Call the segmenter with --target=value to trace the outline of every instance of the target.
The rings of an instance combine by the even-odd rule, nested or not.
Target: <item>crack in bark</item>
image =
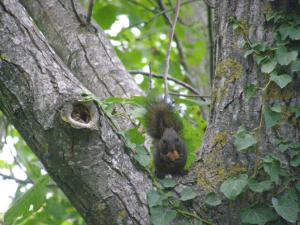
[[[88,55],[87,57],[87,52],[84,45],[83,44],[79,38],[78,37],[78,42],[79,42],[82,49],[84,53],[84,56],[88,64],[97,77],[98,79],[105,88],[107,92],[109,95],[110,96],[114,96],[110,91],[108,87],[105,82],[101,79],[100,78],[100,77],[98,73],[90,61]]]

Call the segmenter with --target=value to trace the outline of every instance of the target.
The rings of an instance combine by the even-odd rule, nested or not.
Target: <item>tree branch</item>
[[[180,60],[180,64],[182,65],[184,69],[187,73],[189,75],[191,75],[190,71],[187,64],[186,59],[184,52],[183,46],[177,34],[175,32],[174,36],[174,40],[175,40],[179,55]],[[172,23],[171,19],[167,13],[168,10],[167,10],[165,5],[164,4],[162,0],[157,0],[159,6],[163,13],[163,15],[167,23],[172,27],[173,27],[173,23]],[[176,9],[175,10],[176,12]]]
[[[184,87],[189,90],[193,93],[197,95],[199,97],[204,101],[206,101],[203,96],[199,93],[197,89],[194,88],[188,84],[181,81],[177,79],[173,78],[170,76],[168,76],[167,79],[176,83]],[[127,71],[132,75],[136,75],[139,74],[150,77],[150,73],[142,71],[132,70]],[[155,74],[151,73],[152,77],[160,79],[164,79],[164,76],[162,75]]]
[[[170,57],[171,53],[172,43],[175,32],[176,25],[178,16],[179,16],[180,8],[180,0],[177,0],[176,7],[176,12],[175,17],[173,23],[171,23],[171,30],[169,38],[169,42],[168,46],[167,55],[165,61],[165,68],[163,78],[164,76],[164,98],[167,103],[169,97],[168,94],[168,85],[167,80],[169,69]]]

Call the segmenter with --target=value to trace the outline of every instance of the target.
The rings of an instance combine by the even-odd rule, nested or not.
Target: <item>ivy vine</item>
[[[275,84],[282,90],[293,84],[293,80],[299,79],[300,69],[300,61],[299,57],[300,45],[300,19],[299,14],[288,13],[280,11],[266,16],[266,21],[275,28],[276,37],[274,45],[270,46],[265,42],[252,42],[247,37],[247,26],[242,22],[232,18],[230,22],[234,30],[243,35],[245,42],[245,58],[250,57],[254,58],[266,80],[266,85],[262,87],[252,84],[245,88],[246,101],[250,101],[252,98],[260,95],[262,100],[261,113],[258,127],[251,131],[247,131],[244,127],[240,127],[234,136],[234,145],[237,151],[241,152],[254,150],[257,158],[255,167],[251,178],[246,174],[241,174],[236,177],[232,177],[223,182],[220,187],[220,194],[216,193],[209,193],[206,198],[206,205],[215,206],[222,204],[222,195],[233,203],[243,196],[254,196],[250,206],[241,209],[240,219],[243,224],[256,224],[260,225],[269,224],[278,224],[295,223],[299,220],[300,178],[299,174],[300,162],[300,144],[299,140],[289,140],[278,135],[275,143],[277,152],[274,154],[270,153],[263,158],[260,157],[259,149],[261,132],[262,128],[276,130],[284,118],[284,113],[289,114],[289,120],[299,122],[300,112],[300,107],[299,103],[288,106],[282,104],[278,101],[270,105],[267,99],[270,92],[270,85]],[[284,161],[279,155],[284,154],[288,160]]]

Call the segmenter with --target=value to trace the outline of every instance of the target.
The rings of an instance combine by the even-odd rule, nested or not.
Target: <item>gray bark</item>
[[[275,141],[276,135],[287,139],[296,141],[300,139],[299,134],[300,129],[299,124],[291,124],[285,119],[283,119],[276,133],[270,129],[266,129],[262,122],[262,128],[258,135],[258,149],[257,154],[254,152],[238,152],[233,144],[234,139],[233,135],[237,133],[239,126],[244,126],[247,131],[254,131],[259,125],[261,121],[262,94],[260,90],[256,97],[248,102],[245,97],[245,87],[251,84],[255,84],[259,87],[265,87],[267,80],[256,64],[253,57],[244,58],[245,49],[243,46],[245,39],[241,33],[234,32],[233,27],[230,23],[230,19],[233,17],[245,24],[248,29],[247,37],[252,41],[265,42],[272,46],[274,38],[274,27],[268,26],[265,20],[265,16],[268,8],[276,11],[276,7],[267,1],[253,0],[249,1],[231,0],[215,1],[215,31],[216,35],[215,40],[215,51],[216,65],[215,76],[213,84],[211,110],[210,121],[204,139],[202,148],[199,153],[198,162],[194,169],[202,197],[209,192],[217,192],[221,183],[230,177],[243,173],[252,175],[256,159],[260,160],[268,153],[273,153],[284,159],[284,155],[278,155],[279,151],[275,145]],[[283,108],[288,106],[300,104],[300,80],[298,75],[291,84],[282,91],[275,83],[271,83],[265,100],[265,104],[270,106],[275,103],[280,103]],[[211,211],[207,210],[209,217],[213,218],[217,224],[241,224],[239,214],[242,207],[248,204],[248,199],[244,199],[232,204],[223,205],[217,210]],[[280,2],[277,7],[294,7],[286,2]],[[199,201],[198,210],[206,210],[204,204]]]
[[[98,111],[94,103],[86,103],[80,102],[82,93],[92,93],[101,99],[111,96],[124,96],[141,95],[140,90],[125,70],[103,32],[97,27],[92,26],[84,27],[79,24],[72,9],[70,1],[26,1],[22,2],[38,25],[35,25],[20,2],[13,0],[1,0],[0,5],[0,47],[1,51],[0,72],[0,108],[19,131],[34,152],[42,162],[51,176],[68,197],[84,218],[88,224],[149,224],[149,217],[146,202],[146,192],[151,186],[150,181],[145,174],[135,168],[124,148],[122,140],[117,134],[112,122],[123,130],[131,127],[130,119],[116,118],[111,121]],[[117,112],[123,111],[125,107],[118,107]],[[80,5],[76,4],[77,9],[81,11]]]

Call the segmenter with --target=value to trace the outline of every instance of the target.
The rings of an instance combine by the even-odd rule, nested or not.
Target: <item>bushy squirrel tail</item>
[[[160,140],[163,135],[165,129],[168,128],[172,128],[177,132],[175,133],[180,134],[181,130],[182,130],[183,126],[181,119],[178,113],[177,113],[172,105],[165,102],[164,100],[160,99],[149,99],[149,101],[147,105],[146,122],[147,131],[150,136],[155,139]]]

